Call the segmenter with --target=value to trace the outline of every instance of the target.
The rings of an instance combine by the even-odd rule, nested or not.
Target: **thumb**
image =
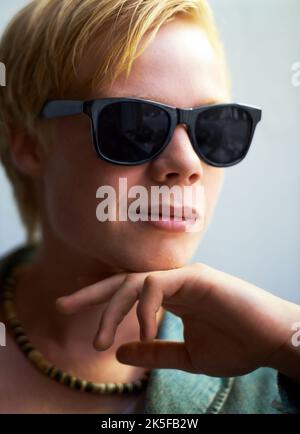
[[[124,344],[119,347],[116,352],[116,358],[120,363],[151,368],[164,368],[184,370],[190,372],[194,372],[191,364],[189,355],[187,351],[184,343],[163,340],[154,340],[150,342],[143,342],[137,341]]]

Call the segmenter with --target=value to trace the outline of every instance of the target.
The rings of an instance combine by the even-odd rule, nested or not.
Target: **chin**
[[[156,249],[152,251],[137,251],[132,254],[123,252],[122,257],[118,262],[119,267],[129,272],[144,272],[164,270],[179,268],[184,266],[188,263],[191,258],[192,254],[188,256],[185,254],[183,254],[184,250],[178,251],[170,251],[162,249],[160,251]]]

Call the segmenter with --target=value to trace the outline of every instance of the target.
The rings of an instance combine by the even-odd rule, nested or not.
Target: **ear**
[[[25,129],[14,124],[9,124],[10,138],[10,149],[11,157],[12,161],[16,168],[24,174],[29,176],[35,178],[39,177],[42,171],[42,156],[39,142],[37,138],[29,134]]]

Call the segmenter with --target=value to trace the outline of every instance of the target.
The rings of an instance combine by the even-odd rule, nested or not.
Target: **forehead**
[[[121,74],[112,86],[95,90],[91,96],[94,98],[120,96],[127,96],[143,98],[179,107],[194,107],[202,104],[225,101],[227,96],[222,67],[220,60],[210,44],[206,35],[198,24],[190,20],[176,18],[161,27],[151,42],[140,56],[134,62],[128,79],[126,79],[125,74]]]

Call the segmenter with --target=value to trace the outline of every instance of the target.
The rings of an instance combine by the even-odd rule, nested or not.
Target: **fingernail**
[[[57,299],[56,298],[55,305],[57,310],[61,313],[65,314],[72,313],[69,306],[66,306],[63,299],[65,297],[61,297]]]
[[[56,299],[56,303],[60,303],[65,301],[64,300],[67,298],[64,296],[62,296]]]
[[[61,305],[62,301],[61,300],[63,299],[59,298],[55,300],[56,307],[60,309],[62,307],[62,303]]]
[[[102,343],[97,336],[96,336],[93,341],[93,346],[97,351],[101,351],[102,350],[101,345],[102,347]]]

